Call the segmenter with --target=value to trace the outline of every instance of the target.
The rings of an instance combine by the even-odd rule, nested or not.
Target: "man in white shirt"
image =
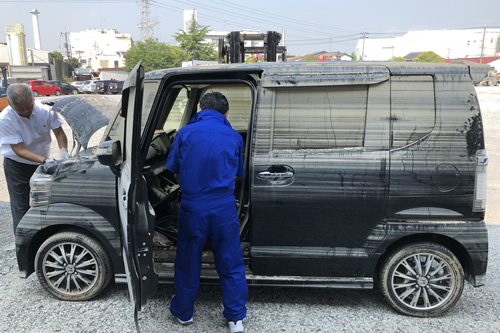
[[[8,188],[14,227],[14,231],[19,222],[29,208],[29,195],[30,187],[29,182],[31,177],[39,165],[49,160],[51,140],[50,129],[55,134],[60,151],[60,157],[64,159],[69,157],[67,149],[67,137],[61,126],[62,122],[56,113],[50,110],[50,107],[36,103],[30,87],[23,83],[9,85],[7,89],[7,97],[10,105],[5,108],[0,114],[0,151],[4,158],[4,170]]]

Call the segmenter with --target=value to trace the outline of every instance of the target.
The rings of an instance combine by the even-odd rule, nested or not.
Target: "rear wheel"
[[[55,93],[56,97],[57,96],[61,95],[61,93],[58,89]]]
[[[93,238],[78,232],[71,232],[67,231],[58,233],[47,239],[39,248],[35,258],[35,268],[38,279],[42,285],[49,293],[62,300],[79,301],[88,300],[98,295],[106,286],[110,280],[113,274],[112,265],[109,256],[101,244]]]
[[[78,90],[74,89],[73,88],[72,93],[73,95],[77,95],[78,94]]]
[[[402,247],[394,251],[385,261],[380,271],[380,286],[386,299],[393,308],[404,314],[417,317],[430,317],[437,316],[450,309],[458,300],[462,293],[464,285],[464,274],[462,266],[454,254],[443,246],[433,243],[417,243]]]
[[[39,95],[37,91],[33,91],[33,96],[36,97]]]

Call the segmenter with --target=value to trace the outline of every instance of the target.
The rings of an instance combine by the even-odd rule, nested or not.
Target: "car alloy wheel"
[[[40,247],[35,257],[36,273],[38,278],[43,287],[53,295],[62,300],[75,300],[79,301],[91,299],[96,296],[105,288],[112,276],[111,262],[106,252],[100,243],[94,239],[84,234],[77,232],[60,232],[48,238]]]
[[[392,306],[401,313],[418,317],[428,317],[437,316],[451,308],[458,300],[462,293],[464,285],[464,273],[461,264],[452,252],[440,245],[432,243],[417,243],[400,248],[393,252],[387,259],[381,271],[380,284],[385,297]]]
[[[38,95],[39,95],[37,91],[33,91],[33,95],[34,97],[38,97]]]
[[[56,97],[57,96],[61,95],[61,92],[57,90],[55,93]]]

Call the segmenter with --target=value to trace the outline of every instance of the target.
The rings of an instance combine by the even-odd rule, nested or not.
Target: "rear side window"
[[[417,141],[432,131],[435,125],[435,101],[433,80],[432,76],[391,76],[391,115],[392,125],[391,148],[399,148],[408,145]]]
[[[35,80],[34,85],[41,86],[42,84],[42,82],[36,81]]]
[[[248,127],[252,104],[252,91],[248,86],[243,84],[221,85],[216,85],[211,86],[204,91],[203,95],[215,91],[220,92],[228,99],[229,108],[228,119],[233,129],[240,132],[247,131]],[[201,109],[198,103],[198,110]]]
[[[273,150],[324,149],[334,149],[362,147],[364,139],[366,118],[368,91],[368,85],[351,85],[347,86],[336,86],[279,88],[275,89],[275,103],[273,137]]]

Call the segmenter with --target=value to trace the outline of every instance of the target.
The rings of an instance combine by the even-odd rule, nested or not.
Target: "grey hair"
[[[7,97],[10,105],[23,105],[29,100],[34,98],[32,92],[31,87],[24,83],[16,83],[8,86],[7,91]]]

